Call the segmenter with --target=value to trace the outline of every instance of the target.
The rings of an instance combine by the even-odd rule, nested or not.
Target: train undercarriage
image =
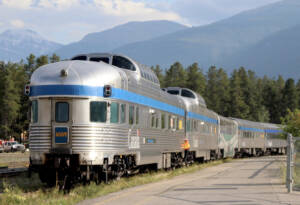
[[[109,180],[118,179],[125,176],[129,176],[141,173],[158,170],[158,164],[136,165],[136,155],[118,155],[114,156],[113,164],[108,164],[108,159],[105,158],[102,165],[80,164],[79,155],[77,154],[47,154],[45,162],[43,165],[30,165],[30,170],[38,173],[41,181],[51,187],[56,186],[63,190],[69,190],[76,184],[80,183],[87,184],[92,181],[97,184],[104,183],[108,183]],[[203,162],[205,157],[196,158],[196,153],[193,151],[187,151],[186,153],[180,152],[176,152],[170,153],[170,159],[169,166],[161,168],[168,169],[174,169],[193,164],[195,162]],[[283,154],[284,149],[268,150],[264,152],[261,150],[255,150],[256,155],[250,154],[254,152],[253,150],[240,149],[242,150],[235,150],[235,157],[238,158],[254,156],[261,156],[271,154]],[[210,160],[223,159],[224,155],[222,151],[210,150]]]
[[[68,190],[78,183],[88,184],[93,180],[96,184],[105,183],[112,179],[118,179],[124,176],[130,176],[139,173],[143,173],[151,171],[156,171],[158,168],[157,164],[136,165],[136,155],[118,155],[114,156],[113,164],[108,164],[108,159],[104,158],[103,165],[80,164],[79,155],[77,154],[46,154],[44,165],[30,165],[30,171],[38,172],[40,180],[45,183],[50,187],[56,186],[63,190]],[[171,158],[170,161],[170,165],[167,169],[173,169],[193,164],[196,159],[195,156],[195,152],[186,151],[186,157],[182,152],[174,153],[170,153]]]

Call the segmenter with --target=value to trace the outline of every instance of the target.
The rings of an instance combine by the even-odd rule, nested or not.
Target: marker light
[[[26,84],[28,85],[25,85],[24,94],[28,96],[29,96],[30,92],[30,85]]]
[[[110,97],[112,94],[112,89],[110,85],[105,85],[104,88],[104,92],[103,90],[104,97]]]

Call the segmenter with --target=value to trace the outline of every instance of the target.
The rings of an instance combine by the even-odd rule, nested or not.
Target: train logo
[[[55,143],[58,144],[64,144],[68,143],[68,137],[69,139],[68,135],[69,131],[68,133],[68,127],[55,127]]]

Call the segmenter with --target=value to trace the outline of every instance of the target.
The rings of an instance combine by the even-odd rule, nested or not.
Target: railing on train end
[[[296,190],[300,191],[300,137],[294,137],[290,134],[288,134],[287,143],[287,160],[286,179],[286,186],[288,190],[289,194],[290,193],[294,190]]]

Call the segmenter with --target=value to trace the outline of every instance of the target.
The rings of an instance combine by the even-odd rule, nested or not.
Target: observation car
[[[225,157],[232,157],[239,153],[254,150],[258,152],[264,148],[265,139],[257,139],[257,144],[244,137],[243,133],[252,133],[260,130],[252,122],[222,117],[207,108],[205,102],[201,96],[193,91],[185,88],[172,87],[161,89],[158,79],[151,69],[125,56],[107,53],[80,54],[67,61],[63,61],[42,66],[35,71],[31,77],[30,84],[25,87],[25,91],[30,97],[32,104],[31,109],[30,140],[30,168],[39,172],[40,179],[50,185],[59,184],[65,188],[76,181],[107,180],[110,176],[115,177],[142,171],[150,167],[158,169],[178,167],[188,163]],[[181,145],[185,139],[189,140],[191,145],[186,162]],[[261,133],[265,135],[264,130],[281,129],[272,124],[266,124]],[[282,149],[285,145],[280,143],[278,148]],[[252,128],[246,132],[242,127]],[[273,139],[269,133],[269,144]]]

